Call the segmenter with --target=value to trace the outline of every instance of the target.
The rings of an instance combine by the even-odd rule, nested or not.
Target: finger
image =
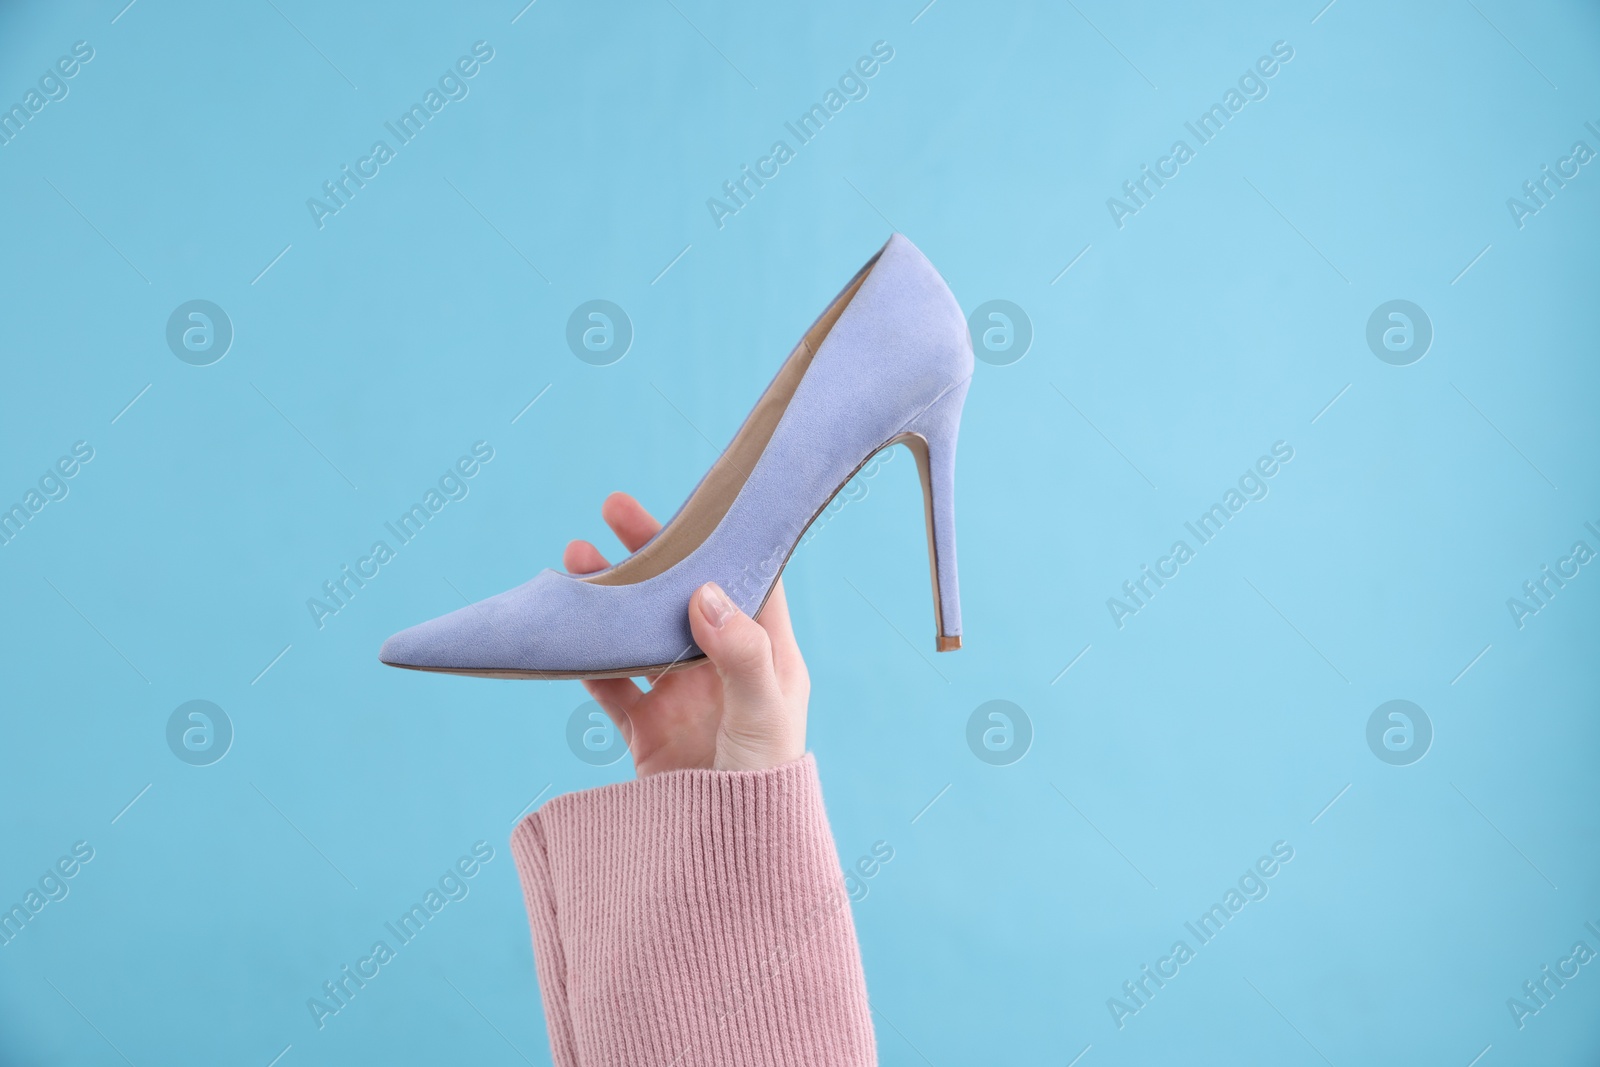
[[[690,624],[696,642],[715,668],[723,683],[725,715],[759,717],[782,713],[782,696],[772,655],[772,644],[766,630],[738,608],[722,589],[714,583],[708,583],[696,591],[689,606]]]
[[[583,540],[573,540],[567,545],[563,555],[563,565],[570,574],[586,574],[606,569],[609,565],[604,556],[590,542]]]
[[[630,678],[611,678],[607,679],[584,679],[582,685],[612,720],[621,732],[624,742],[630,746],[633,733],[632,716],[644,694]]]
[[[626,493],[614,492],[607,497],[602,506],[602,516],[609,526],[629,552],[635,552],[653,537],[661,528],[661,524],[636,500]]]
[[[757,617],[757,622],[766,630],[771,644],[774,665],[785,692],[806,676],[806,669],[794,634],[781,579],[779,579]]]
[[[720,769],[759,770],[777,766],[799,758],[805,751],[805,699],[791,699],[782,688],[773,662],[771,639],[763,627],[741,611],[716,583],[706,583],[697,590],[688,607],[693,636],[715,669],[722,684],[723,698],[714,765]]]

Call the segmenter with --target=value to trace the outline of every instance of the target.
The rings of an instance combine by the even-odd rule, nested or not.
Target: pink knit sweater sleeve
[[[531,922],[537,969],[556,1067],[661,1067],[736,1064],[849,1067],[876,1063],[864,977],[842,874],[824,811],[815,761],[810,756],[764,772],[678,771],[557,797],[519,824],[510,841]]]

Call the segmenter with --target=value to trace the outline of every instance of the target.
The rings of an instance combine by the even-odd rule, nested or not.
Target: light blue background
[[[534,799],[629,777],[629,763],[591,768],[566,747],[576,683],[500,683],[388,670],[374,656],[387,633],[526,580],[580,535],[615,550],[597,508],[618,487],[670,513],[728,439],[796,337],[894,227],[918,242],[968,310],[994,298],[1025,308],[1036,338],[1020,363],[977,367],[958,462],[966,649],[934,657],[918,484],[903,452],[797,553],[784,577],[814,684],[810,726],[843,864],[887,841],[895,853],[854,906],[884,1064],[1042,1063],[1579,1064],[1600,1056],[1600,964],[1591,964],[1519,1031],[1505,1002],[1600,923],[1598,570],[1591,564],[1519,631],[1505,602],[1600,522],[1595,401],[1600,167],[1592,163],[1520,230],[1505,202],[1600,123],[1600,14],[1580,3],[1114,4],[717,4],[702,0],[416,5],[113,3],[8,5],[0,19],[0,103],[11,104],[77,39],[96,56],[0,155],[4,304],[0,503],[10,505],[78,439],[96,456],[0,555],[4,693],[2,903],[10,904],[79,839],[96,856],[0,955],[0,1059],[9,1064],[548,1063],[548,1050],[508,831]],[[305,1004],[478,839],[496,856],[400,957],[319,1032]],[[704,205],[879,39],[896,53],[870,86],[720,231]],[[479,39],[496,57],[320,232],[304,204]],[[1295,459],[1120,631],[1105,602],[1280,439]],[[480,439],[496,458],[320,631],[304,604]],[[1120,1031],[1106,1003],[1280,839],[1294,861]],[[1120,231],[1105,202],[1281,39],[1295,58]],[[594,297],[625,307],[637,337],[621,363],[590,367],[564,345],[568,313]],[[225,307],[237,332],[226,359],[193,368],[165,347],[168,314],[196,297]],[[223,761],[196,769],[166,748],[168,714],[196,697],[224,707],[237,733]],[[1394,297],[1422,305],[1437,334],[1420,363],[1390,367],[1363,340],[1368,314]],[[1367,716],[1396,697],[1424,707],[1437,735],[1420,763],[1391,767],[1366,747]],[[991,698],[1025,708],[1036,736],[1020,763],[990,767],[966,748],[967,716]]]

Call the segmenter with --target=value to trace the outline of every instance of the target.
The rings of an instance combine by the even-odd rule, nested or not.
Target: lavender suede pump
[[[915,456],[924,491],[938,651],[960,648],[962,632],[956,562],[954,503],[955,454],[961,411],[974,369],[966,317],[938,272],[910,241],[897,233],[858,273],[799,342],[728,447],[672,519],[640,550],[608,569],[583,576],[545,569],[523,585],[390,636],[379,653],[382,662],[396,667],[489,677],[581,678],[655,675],[704,660],[690,632],[686,608],[695,589],[716,581],[746,614],[757,615],[805,530],[860,468],[884,447],[903,442]]]

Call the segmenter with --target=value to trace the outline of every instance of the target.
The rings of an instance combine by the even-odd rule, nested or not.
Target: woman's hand
[[[780,579],[756,620],[744,615],[714,582],[697,589],[686,607],[694,639],[710,662],[657,677],[647,692],[629,678],[584,680],[585,688],[615,722],[631,752],[638,776],[678,769],[762,770],[798,759],[804,752],[809,678],[794,636]],[[602,516],[629,552],[637,551],[662,527],[634,498],[618,491],[605,499]],[[564,551],[564,566],[572,574],[590,573],[610,566],[598,549],[587,541],[575,540]]]

